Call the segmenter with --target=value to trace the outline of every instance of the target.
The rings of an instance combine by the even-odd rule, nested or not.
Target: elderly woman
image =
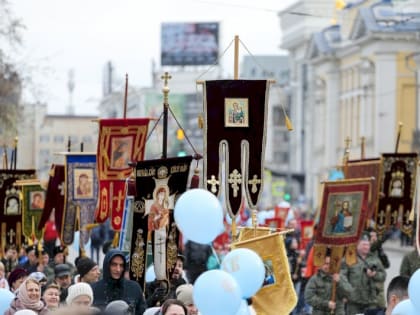
[[[15,299],[11,303],[9,308],[5,311],[4,315],[13,315],[20,310],[25,310],[25,309],[34,311],[37,315],[43,315],[48,314],[48,310],[46,304],[41,300],[40,287],[39,283],[35,279],[31,278],[27,278],[19,287],[17,291],[17,295]]]
[[[47,285],[43,291],[42,298],[45,302],[49,311],[54,310],[58,308],[59,307],[60,299],[60,289],[58,285],[54,283],[50,283],[52,284]]]
[[[70,307],[76,308],[80,310],[90,310],[93,302],[93,293],[92,289],[90,285],[84,282],[80,282],[70,286],[68,290],[68,295],[66,299],[66,304]]]

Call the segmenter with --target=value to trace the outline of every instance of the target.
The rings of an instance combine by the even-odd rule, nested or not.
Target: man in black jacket
[[[146,305],[142,290],[138,283],[134,281],[125,279],[124,277],[124,273],[127,266],[125,257],[121,251],[112,248],[106,255],[103,262],[103,279],[93,284],[92,287],[94,296],[93,305],[102,309],[102,310],[111,302],[117,300],[123,300],[134,310],[133,314],[138,315],[142,315],[146,308]]]

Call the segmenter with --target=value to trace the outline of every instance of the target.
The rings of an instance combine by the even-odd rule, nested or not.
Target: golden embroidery
[[[133,275],[136,279],[137,281],[142,277],[144,270],[144,250],[143,248],[145,244],[144,241],[143,236],[143,232],[142,228],[137,230],[137,235],[135,243],[135,249],[133,254],[131,258],[131,271]]]

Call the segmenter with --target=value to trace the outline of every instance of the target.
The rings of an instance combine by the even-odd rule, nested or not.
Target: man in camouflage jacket
[[[381,262],[377,256],[370,253],[370,244],[368,235],[363,235],[358,244],[357,249],[357,263],[351,266],[347,266],[344,262],[342,265],[342,271],[347,277],[352,288],[347,304],[347,314],[351,315],[363,313],[367,308],[378,308],[381,304],[377,297],[381,295],[380,289],[386,277],[386,272]]]
[[[330,265],[330,257],[326,256],[324,264],[320,268],[317,273],[310,278],[305,288],[305,300],[313,309],[312,315],[330,315],[333,310],[335,315],[345,315],[344,306],[344,301],[342,301],[350,295],[351,287],[345,276],[336,273],[332,275],[329,273]],[[336,281],[336,296],[335,301],[331,300],[333,281]]]

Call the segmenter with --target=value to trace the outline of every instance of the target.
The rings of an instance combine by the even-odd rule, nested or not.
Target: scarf
[[[29,297],[26,285],[27,284],[27,280],[25,280],[20,286],[18,290],[17,297],[17,298],[25,308],[38,312],[42,310],[44,307],[44,303],[39,299],[35,301],[31,300]]]

